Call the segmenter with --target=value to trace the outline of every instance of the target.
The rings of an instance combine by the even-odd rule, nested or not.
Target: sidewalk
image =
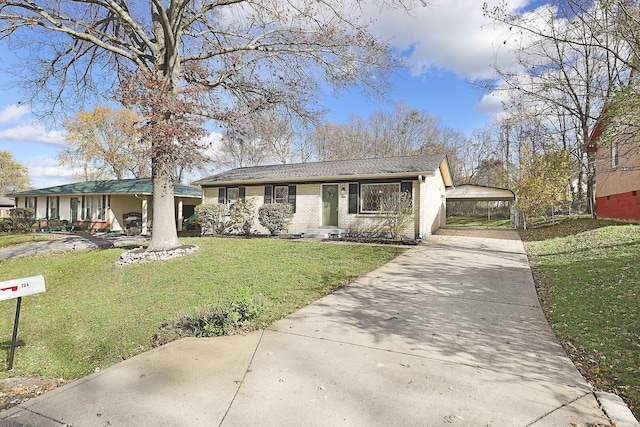
[[[557,342],[540,309],[523,245],[514,231],[478,232],[474,238],[460,232],[446,230],[391,262],[334,293],[273,324],[270,328],[243,336],[181,340],[142,354],[36,398],[0,414],[9,425],[45,426],[383,426],[607,426],[611,425],[591,390]]]

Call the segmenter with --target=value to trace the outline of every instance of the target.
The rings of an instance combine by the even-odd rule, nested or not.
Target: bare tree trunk
[[[592,218],[596,218],[596,198],[595,187],[596,183],[595,178],[596,170],[595,172],[596,164],[595,153],[587,153],[587,191],[588,211],[591,215]]]
[[[175,219],[174,194],[174,160],[172,154],[167,152],[167,150],[161,148],[153,150],[154,154],[152,158],[153,205],[153,212],[152,235],[148,250],[150,251],[167,250],[175,248],[181,245],[178,240]]]

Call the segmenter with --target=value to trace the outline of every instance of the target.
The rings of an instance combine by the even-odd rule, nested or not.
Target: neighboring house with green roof
[[[153,216],[152,203],[153,195],[151,178],[138,179],[87,181],[14,193],[15,207],[29,207],[35,209],[36,226],[41,227],[59,227],[78,228],[95,231],[129,232],[147,234],[152,226]],[[181,231],[183,219],[193,214],[194,206],[201,203],[201,191],[197,188],[176,184],[174,192],[177,228]]]
[[[290,203],[294,209],[293,219],[288,232],[309,234],[313,233],[338,234],[345,232],[369,234],[385,234],[385,228],[379,209],[381,196],[403,192],[410,193],[413,203],[413,221],[403,234],[416,238],[423,238],[433,233],[446,223],[446,188],[454,185],[446,155],[413,156],[271,165],[239,168],[197,180],[193,183],[201,186],[203,193],[203,203],[231,203],[251,197],[256,198],[259,206],[268,203]],[[257,220],[253,228],[260,229]]]

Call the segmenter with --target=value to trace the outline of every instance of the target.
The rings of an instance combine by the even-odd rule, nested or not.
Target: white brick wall
[[[412,196],[414,203],[414,221],[407,228],[403,234],[412,237],[418,236],[425,237],[431,234],[441,226],[444,216],[444,203],[442,199],[445,189],[440,173],[435,176],[428,177],[422,182],[416,180],[412,181]],[[295,232],[299,230],[317,228],[322,225],[322,184],[297,184],[296,189],[296,211],[288,231]],[[348,207],[349,202],[348,195],[349,183],[338,183],[338,227],[356,232],[383,233],[387,231],[382,218],[374,214],[348,214]],[[245,198],[255,197],[257,199],[256,208],[260,207],[264,202],[264,186],[245,186]],[[203,203],[218,203],[218,187],[203,189]],[[256,218],[253,229],[266,233],[266,229],[262,228]],[[342,196],[342,188],[345,188],[345,197]]]

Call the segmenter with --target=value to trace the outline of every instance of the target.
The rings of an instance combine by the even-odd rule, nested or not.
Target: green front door
[[[338,185],[322,185],[322,201],[323,205],[322,224],[324,226],[338,226]]]
[[[71,198],[70,201],[70,210],[71,222],[72,224],[76,224],[78,219],[78,213],[79,199],[77,198]]]

